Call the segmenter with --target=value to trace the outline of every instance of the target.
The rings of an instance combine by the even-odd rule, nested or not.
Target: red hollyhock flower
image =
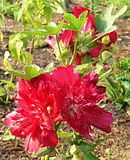
[[[74,41],[76,36],[75,31],[67,30],[63,30],[59,33],[58,37],[59,43],[61,40],[63,44],[67,46],[71,43],[69,42],[73,42]],[[54,49],[55,49],[57,45],[56,38],[53,36],[48,36],[45,41],[48,45],[49,44],[50,47]]]
[[[57,91],[57,89],[54,84],[54,82],[52,83],[51,77],[49,73],[46,73],[35,78],[30,81],[28,81],[21,79],[18,80],[18,94],[15,101],[19,108],[15,109],[14,111],[10,113],[6,116],[5,123],[10,129],[12,134],[18,137],[25,138],[25,150],[29,152],[30,153],[36,153],[39,149],[40,147],[47,146],[56,146],[58,143],[58,139],[54,126],[55,123],[62,121],[61,111],[60,110],[61,102],[59,98],[60,96]]]
[[[64,29],[66,30],[62,30],[59,34],[59,40],[62,40],[63,44],[66,44],[64,45],[69,46],[70,43],[75,41],[76,37],[76,32],[74,31],[68,30]]]
[[[54,36],[47,36],[47,39],[46,37],[45,41],[52,49],[56,49],[55,48],[57,44],[56,39]]]
[[[111,32],[105,35],[108,35],[110,39],[110,40],[111,43],[115,43],[117,40],[117,34],[115,31]]]
[[[88,73],[84,77],[80,78],[78,73],[74,71],[73,67],[71,66],[67,66],[69,67],[60,67],[55,70],[52,75],[55,80],[60,87],[65,101],[63,106],[62,107],[62,114],[64,118],[65,122],[66,120],[70,126],[77,132],[84,137],[88,139],[92,139],[90,134],[92,131],[92,127],[90,126],[93,126],[101,130],[106,132],[110,132],[111,130],[110,126],[112,122],[112,115],[110,112],[106,111],[103,109],[98,107],[96,104],[97,103],[104,97],[105,93],[105,88],[103,87],[96,86],[96,84],[98,80],[98,76],[96,73],[92,72]]]
[[[85,33],[89,31],[93,30],[93,35],[92,39],[97,38],[97,34],[99,33],[96,28],[96,24],[94,20],[95,16],[96,15],[92,15],[90,9],[88,8],[83,7],[79,6],[74,6],[73,9],[73,14],[74,14],[76,18],[80,18],[79,17],[84,11],[88,11],[86,18],[86,22],[82,28],[80,32],[83,33]],[[68,29],[64,29],[59,33],[58,38],[58,40],[63,42],[63,44],[70,48],[70,49],[73,55],[74,47],[74,43],[76,39],[76,31],[66,30]],[[99,55],[101,50],[102,50],[102,43],[101,39],[103,38],[99,38],[97,42],[97,47],[95,48],[91,48],[86,54],[82,54],[81,52],[82,51],[78,51],[76,58],[76,64],[79,65],[82,63],[82,59],[85,55],[89,55],[93,58],[98,58]],[[110,43],[105,47],[109,47],[111,43],[115,43],[117,40],[117,34],[115,31],[108,33],[102,37],[109,36],[110,40]],[[54,36],[49,36],[46,40],[47,43],[54,49],[56,49],[57,44]],[[81,54],[79,54],[80,52]]]
[[[82,63],[83,54],[82,56],[81,54],[77,53],[76,58],[76,63],[77,65],[81,65]]]
[[[98,46],[95,48],[91,48],[90,51],[90,56],[93,58],[98,58],[102,48],[102,44],[101,43],[97,43]]]

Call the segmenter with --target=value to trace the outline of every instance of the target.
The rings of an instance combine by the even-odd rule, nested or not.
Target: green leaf
[[[63,27],[63,22],[59,23],[61,24],[56,25],[55,23],[51,23],[43,28],[45,28],[45,29],[49,34],[50,35],[58,35],[58,34],[61,30]]]
[[[128,98],[126,98],[123,100],[128,103],[129,106],[130,104],[130,98],[126,99]]]
[[[124,87],[130,91],[130,82],[126,80],[122,81],[121,82],[121,83]]]
[[[44,69],[44,72],[52,72],[54,69],[54,62],[51,62],[51,63],[47,65]]]
[[[82,144],[77,147],[83,152],[87,152],[92,150],[93,148],[93,144],[85,142],[82,143]]]
[[[30,65],[25,66],[24,73],[25,71],[24,75],[24,79],[29,80],[33,78],[38,76],[43,73],[43,69],[42,69],[38,66],[34,64]]]
[[[41,158],[41,157],[51,153],[52,152],[52,148],[44,147],[42,148],[35,154],[30,155],[33,157],[31,158]]]
[[[19,70],[10,69],[11,68],[7,69],[7,73],[8,71],[11,75],[12,74],[17,77],[24,78],[24,74],[18,71]]]
[[[116,103],[115,106],[116,109],[119,110],[123,107],[123,104],[119,103]]]
[[[105,60],[109,59],[109,57],[113,54],[111,52],[107,51],[103,51],[102,54],[102,58],[105,62]]]
[[[72,137],[72,134],[68,132],[58,132],[57,131],[58,137],[63,138],[68,138]]]
[[[113,17],[114,20],[118,18],[125,13],[127,9],[127,5],[126,5],[122,8],[113,16],[114,18]]]
[[[44,6],[44,10],[47,21],[47,23],[51,21],[52,17],[52,8],[49,6]]]
[[[63,27],[69,29],[69,30],[73,30],[80,31],[87,19],[86,16],[87,16],[87,12],[86,11],[82,13],[79,18],[76,18],[73,14],[67,13],[66,13],[64,17],[65,19],[69,24],[64,24]]]
[[[22,51],[21,55],[20,56],[20,62],[21,60],[22,64],[29,65],[32,63],[32,54],[30,54],[30,53],[26,51]]]
[[[4,62],[3,63],[5,67],[10,68],[11,68],[11,66],[8,60],[8,59],[10,55],[10,54],[7,50],[4,55]]]
[[[12,139],[13,141],[15,138],[16,137],[12,135],[9,129],[7,129],[4,134],[2,139],[5,141]]]
[[[88,64],[77,65],[75,69],[77,71],[80,73],[85,74],[83,73],[87,73],[91,70],[92,64],[90,63],[86,63]]]
[[[104,79],[110,75],[112,71],[112,69],[110,69],[104,73],[100,75],[99,79],[102,80],[100,79]]]
[[[115,100],[117,100],[119,97],[120,91],[118,91],[119,87],[117,85],[113,80],[108,77],[106,77],[106,79],[109,83],[109,85],[107,85],[107,89],[106,94],[111,98]]]
[[[9,48],[11,52],[12,57],[18,61],[19,62],[21,62],[20,55],[21,57],[22,48],[26,46],[23,46],[25,45],[26,42],[26,45],[27,45],[26,41],[27,43],[27,38],[23,37],[22,38],[22,34],[17,34],[15,35],[11,35],[9,41]]]
[[[85,154],[84,152],[85,160],[99,160],[99,158],[94,155],[90,152],[86,152]]]
[[[44,70],[38,66],[34,64],[30,65],[26,65],[24,69],[24,73],[22,73],[16,70],[12,69],[8,69],[7,71],[12,74],[16,76],[16,77],[20,77],[26,80],[29,80],[33,78],[38,76],[44,72]]]
[[[16,43],[16,51],[18,59],[20,59],[20,56],[21,50],[23,46],[23,42],[21,41],[17,42]]]
[[[20,9],[14,12],[14,18],[16,22],[20,22],[19,21],[21,18],[22,17],[23,9]]]
[[[4,43],[3,42],[4,36],[2,32],[0,30],[0,42]]]
[[[114,90],[117,86],[115,82],[111,79],[108,77],[106,77],[106,79],[109,83]]]
[[[20,33],[27,36],[25,37],[32,38],[33,38],[38,35],[38,36],[42,36],[43,38],[43,36],[52,35],[57,35],[61,30],[63,26],[63,25],[62,21],[59,25],[54,26],[50,25],[44,26],[44,29],[41,29],[37,28],[33,29],[30,31],[24,31]]]
[[[103,63],[97,63],[96,66],[96,70],[94,71],[98,74],[100,74],[100,73],[104,68],[102,64]]]
[[[130,117],[130,107],[128,107],[127,109],[127,113]]]
[[[116,28],[117,27],[113,25],[115,20],[124,13],[125,13],[126,9],[127,11],[127,6],[125,6],[119,11],[114,15],[112,15],[113,5],[112,5],[106,9],[105,12],[102,16],[100,15],[96,15],[95,19],[96,25],[97,28],[100,33],[98,35],[99,37],[105,35],[103,34],[109,33],[115,30]]]
[[[5,89],[4,88],[0,88],[0,96],[4,96],[6,93],[5,94]]]

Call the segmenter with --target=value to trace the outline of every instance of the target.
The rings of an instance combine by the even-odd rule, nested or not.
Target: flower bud
[[[86,53],[88,50],[88,48],[83,46],[81,48],[81,52],[84,53]]]
[[[109,36],[106,36],[102,38],[102,43],[106,45],[110,43],[110,39]]]
[[[112,54],[111,52],[107,51],[103,51],[102,54],[102,58],[103,60],[107,60]]]

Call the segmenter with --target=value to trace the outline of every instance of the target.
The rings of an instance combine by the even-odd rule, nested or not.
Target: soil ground
[[[102,132],[98,130],[95,130],[94,135],[95,139],[102,138],[105,140],[98,147],[96,151],[95,152],[101,160],[130,160],[130,119],[126,113],[122,111],[118,112],[113,111],[114,119],[114,120],[111,133],[107,134]],[[3,121],[5,117],[5,115],[9,112],[12,107],[0,105],[0,139],[0,160],[32,160],[31,156],[24,152],[23,142],[19,141],[20,140],[12,141],[14,140],[7,141],[3,141],[2,139],[2,135],[4,132],[6,127],[3,125]],[[113,56],[116,60],[130,56],[130,21],[129,21],[125,19],[119,19],[117,23],[118,29],[117,31],[119,36],[117,44],[118,49],[118,53],[117,54]],[[2,68],[3,58],[3,54],[8,48],[7,41],[8,43],[8,37],[10,33],[14,32],[17,28],[21,27],[21,25],[13,23],[15,22],[9,18],[6,22],[6,30],[5,34],[6,36],[4,40],[4,45],[0,47],[0,79],[4,79],[9,78],[4,75],[3,66]],[[34,49],[33,53],[34,57],[34,63],[35,63],[41,66],[46,66],[46,65],[54,60],[54,56],[52,54],[50,49],[44,48],[37,48],[39,49]],[[111,106],[111,103],[106,105]]]

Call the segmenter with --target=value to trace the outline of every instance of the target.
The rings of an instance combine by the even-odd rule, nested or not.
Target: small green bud
[[[81,48],[81,52],[84,53],[86,53],[88,50],[88,48],[83,46]]]
[[[109,58],[111,58],[109,57],[113,54],[111,52],[107,51],[103,51],[102,54],[102,58],[103,60],[107,60]]]
[[[109,36],[106,36],[102,38],[102,43],[106,45],[110,43],[110,39]]]
[[[110,49],[112,53],[117,53],[118,51],[117,47],[113,44],[111,44]]]

